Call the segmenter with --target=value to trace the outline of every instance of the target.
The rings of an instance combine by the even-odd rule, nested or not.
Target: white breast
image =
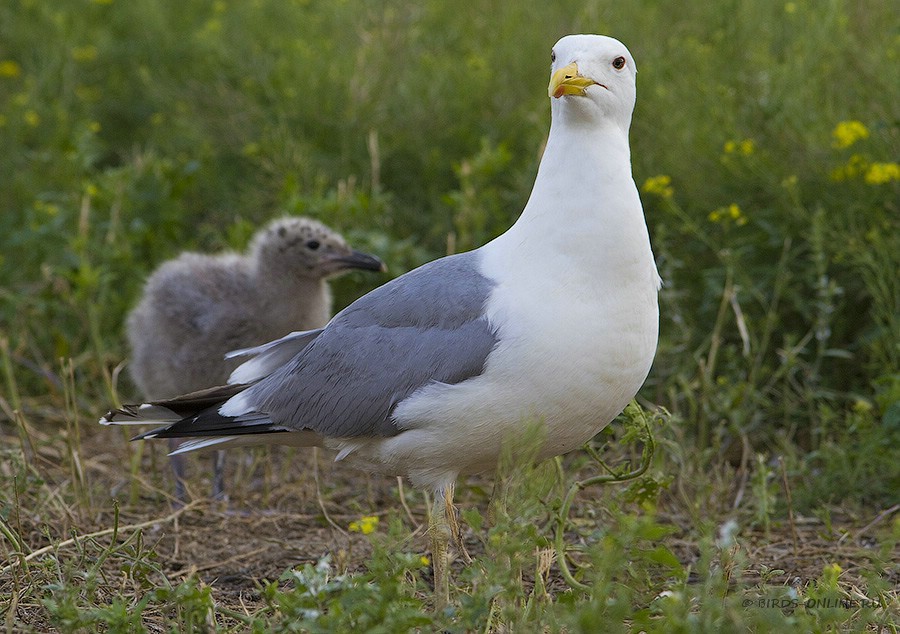
[[[498,328],[500,343],[489,357],[484,374],[457,385],[435,384],[421,390],[398,406],[393,418],[405,432],[380,444],[378,461],[392,465],[391,469],[423,484],[494,467],[504,441],[520,435],[530,422],[542,424],[545,440],[541,454],[545,458],[575,449],[598,432],[626,406],[647,377],[656,348],[658,323],[656,270],[648,247],[646,256],[626,265],[614,276],[612,271],[579,280],[555,266],[504,262],[503,249],[486,249],[485,271],[501,266],[516,275],[507,275],[492,295],[485,312]]]

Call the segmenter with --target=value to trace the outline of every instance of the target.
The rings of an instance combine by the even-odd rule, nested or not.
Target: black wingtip
[[[126,424],[133,424],[130,422],[123,423],[118,419],[125,418],[135,420],[139,419],[138,411],[139,405],[124,405],[120,408],[112,409],[107,411],[99,420],[99,424],[103,425]]]
[[[166,426],[161,426],[135,436],[130,439],[131,442],[141,440],[157,438],[161,437],[161,434],[171,427],[173,425],[164,425]]]

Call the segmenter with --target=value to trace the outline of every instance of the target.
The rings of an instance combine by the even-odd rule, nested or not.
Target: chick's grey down
[[[127,334],[132,353],[130,372],[135,383],[147,399],[160,399],[223,384],[240,361],[224,359],[229,351],[259,344],[297,330],[317,328],[327,324],[332,312],[332,297],[327,279],[351,268],[380,270],[383,266],[379,259],[352,250],[340,234],[313,219],[293,217],[276,220],[256,234],[246,254],[226,253],[211,255],[188,252],[163,264],[149,277],[140,301],[127,320]]]

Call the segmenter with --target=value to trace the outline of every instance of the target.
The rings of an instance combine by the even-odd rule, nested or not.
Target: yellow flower
[[[419,560],[422,565],[426,566],[430,564],[430,560],[428,556],[422,555]]]
[[[858,141],[869,137],[869,131],[863,123],[857,120],[842,121],[838,123],[832,132],[833,140],[833,146],[837,148],[845,148],[849,147]]]
[[[94,133],[98,133],[101,129],[101,125],[100,123],[95,121],[91,121],[88,125],[88,129],[92,132]]]
[[[33,206],[35,210],[43,213],[49,216],[57,216],[60,210],[59,206],[53,203],[47,203],[41,200],[38,200],[34,202]]]
[[[868,161],[861,154],[853,154],[845,164],[831,171],[830,178],[835,181],[840,181],[849,180],[865,173],[869,167]]]
[[[751,139],[747,138],[739,141],[731,140],[726,141],[723,146],[723,150],[725,154],[730,154],[739,153],[746,156],[752,155],[755,150],[755,142]]]
[[[96,46],[92,45],[87,45],[83,46],[72,48],[71,54],[74,61],[81,62],[88,62],[93,61],[97,58],[98,52]]]
[[[19,64],[12,60],[2,60],[0,63],[0,77],[15,78],[21,74],[21,68]]]
[[[674,190],[671,186],[671,177],[667,175],[658,175],[646,179],[641,189],[646,193],[657,195],[665,199],[673,198]]]
[[[867,184],[874,185],[884,184],[896,180],[900,180],[900,165],[892,162],[888,163],[876,162],[869,165],[864,174],[864,179]]]
[[[25,123],[31,127],[35,127],[39,125],[41,120],[40,115],[36,111],[32,110],[27,110],[23,116]]]
[[[710,222],[719,223],[733,222],[736,226],[744,226],[749,221],[743,213],[738,204],[732,202],[729,206],[718,208],[709,213],[707,217]]]
[[[360,520],[351,522],[348,527],[351,532],[360,532],[365,535],[370,534],[375,531],[379,522],[379,517],[375,516],[363,516]]]

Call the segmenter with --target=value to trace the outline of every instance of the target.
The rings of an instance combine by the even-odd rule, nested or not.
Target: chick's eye
[[[616,70],[621,70],[626,65],[626,61],[623,56],[619,56],[613,60],[612,65]]]
[[[556,60],[556,55],[554,50],[551,50],[550,59],[551,57],[551,63],[554,63]]]
[[[306,247],[312,250],[317,250],[320,246],[320,242],[316,240],[311,240],[306,243]]]

